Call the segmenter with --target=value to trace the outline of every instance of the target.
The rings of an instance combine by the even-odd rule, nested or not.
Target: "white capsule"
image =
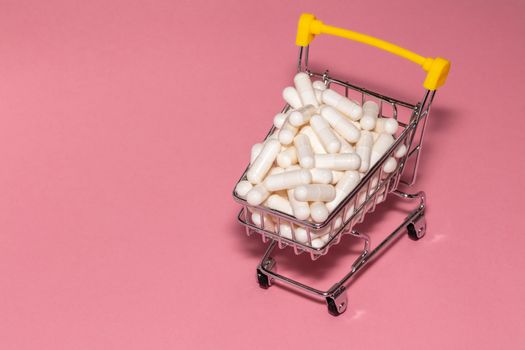
[[[252,146],[251,151],[250,164],[252,164],[260,153],[263,148],[263,143],[257,143]]]
[[[310,169],[310,170],[312,177],[312,183],[323,184],[331,184],[333,180],[332,171],[328,169],[314,168],[315,169]]]
[[[262,203],[270,194],[263,184],[259,184],[255,186],[246,194],[246,199],[249,204],[252,205],[258,205]]]
[[[347,153],[343,154],[315,154],[315,166],[318,168],[323,168],[327,169],[343,171],[348,170],[356,170],[360,168],[361,160],[358,154],[352,153]]]
[[[379,114],[380,107],[379,104],[374,101],[370,100],[364,102],[362,107],[364,112],[367,111],[374,112],[376,115]]]
[[[278,140],[278,134],[279,130],[275,130],[271,135],[266,138],[265,142],[269,141],[270,140]]]
[[[282,128],[282,127],[288,116],[288,114],[286,113],[277,113],[274,117],[273,122],[274,126],[278,129]]]
[[[315,238],[317,239],[313,239],[311,244],[313,248],[318,249],[319,249],[325,246],[326,244],[325,240],[321,238]]]
[[[315,154],[325,154],[327,153],[316,134],[310,126],[306,126],[301,129],[300,134],[303,134],[307,136],[310,142],[311,147]]]
[[[406,145],[402,144],[401,144],[395,152],[394,155],[397,159],[401,158],[407,153],[407,149]]]
[[[345,172],[343,171],[336,171],[332,170],[332,184],[336,185],[343,176]]]
[[[361,137],[356,146],[356,153],[360,156],[361,160],[361,164],[359,170],[361,172],[367,172],[370,166],[371,153],[373,145],[373,137],[371,133],[365,131],[361,133]]]
[[[314,167],[314,154],[308,137],[303,134],[298,134],[294,139],[294,143],[299,163],[303,168],[309,169]]]
[[[383,133],[381,132],[387,133],[394,136],[398,129],[399,125],[397,120],[393,118],[378,118],[376,122],[376,123],[374,131],[378,133]]]
[[[397,163],[396,159],[392,157],[388,157],[384,164],[383,169],[384,172],[388,174],[394,172],[397,167]]]
[[[288,145],[292,143],[294,138],[298,131],[298,129],[290,124],[288,120],[289,118],[284,122],[284,123],[281,129],[279,130],[278,137],[279,142],[283,145]]]
[[[300,201],[321,201],[325,202],[330,201],[334,199],[336,194],[334,186],[327,184],[307,184],[307,185],[296,186],[294,193],[295,198]]]
[[[285,223],[281,223],[278,227],[277,226],[276,227],[276,233],[277,233],[281,236],[288,239],[293,239],[292,234],[292,229],[290,225],[290,224]],[[278,232],[277,229],[277,228],[278,228]]]
[[[388,150],[394,142],[395,141],[391,134],[381,133],[378,138],[375,142],[372,148],[371,160],[371,164],[370,167],[372,167]]]
[[[321,105],[323,104],[322,97],[322,92],[324,91],[314,88],[314,92],[317,100],[320,106]]]
[[[285,171],[283,168],[276,166],[278,167],[275,167],[271,168],[267,175],[268,176],[281,173]]]
[[[291,206],[287,199],[281,196],[276,194],[271,194],[268,198],[265,203],[266,206],[271,209],[276,210],[289,215],[293,215],[292,207]]]
[[[254,212],[251,216],[252,221],[255,225],[268,231],[274,231],[275,227],[273,222],[270,216],[265,214],[264,216],[262,215],[258,212]],[[264,218],[264,228],[263,225],[262,218]]]
[[[312,84],[313,88],[322,91],[326,90],[327,88],[324,82],[320,80],[315,80],[317,81],[313,81]]]
[[[279,153],[276,160],[279,167],[286,168],[290,167],[292,165],[297,163],[297,158],[296,147],[292,146]]]
[[[290,115],[288,119],[290,124],[295,127],[299,127],[309,122],[310,118],[316,113],[317,108],[312,105],[307,105],[305,106],[291,112],[290,111]]]
[[[294,80],[294,84],[304,106],[310,104],[318,108],[318,104],[309,75],[303,72],[295,74]]]
[[[264,180],[264,184],[266,188],[270,191],[275,191],[293,188],[299,185],[311,183],[312,177],[310,171],[306,169],[300,169],[296,170],[286,171],[282,173],[269,176]]]
[[[364,130],[368,130],[369,131],[374,129],[375,128],[379,110],[379,106],[373,101],[368,100],[364,103],[362,109],[363,107],[363,115],[360,121],[361,128]]]
[[[282,96],[287,103],[294,109],[297,109],[302,107],[303,105],[301,101],[301,99],[297,91],[294,87],[287,87],[282,91]]]
[[[334,210],[345,197],[349,195],[352,191],[359,183],[361,179],[360,174],[356,171],[348,171],[344,173],[344,174],[335,187],[336,193],[335,199],[325,204],[330,212]]]
[[[294,228],[295,240],[302,243],[307,243],[309,239],[308,240],[308,235],[307,230],[301,227],[296,227]],[[313,239],[313,235],[311,233],[311,235]]]
[[[335,153],[339,152],[342,143],[338,140],[330,126],[320,115],[315,115],[311,117],[310,123],[312,128],[320,140],[325,149],[330,153]]]
[[[322,98],[323,102],[335,108],[344,114],[348,116],[353,120],[359,120],[362,116],[363,111],[361,107],[356,103],[345,97],[341,95],[335,91],[330,89],[326,89],[323,93]]]
[[[302,220],[307,220],[310,215],[310,208],[307,202],[301,201],[296,200],[294,194],[294,189],[289,189],[287,192],[289,202],[292,208],[293,214],[297,219]]]
[[[360,137],[360,133],[359,129],[354,126],[344,115],[337,111],[334,107],[330,106],[325,106],[321,108],[321,114],[336,131],[346,140],[352,143],[354,143],[358,141]]]
[[[334,130],[334,133],[338,139],[341,143],[341,147],[339,153],[353,153],[355,152],[354,147],[350,144],[340,135],[336,132]]]
[[[281,144],[276,140],[268,140],[264,145],[262,150],[253,163],[250,167],[247,173],[247,179],[253,184],[259,184],[264,178],[266,174],[270,169],[275,161],[277,156],[281,149]]]
[[[315,222],[323,222],[328,218],[329,212],[325,204],[321,202],[315,202],[310,205],[311,216],[312,218]]]
[[[235,188],[235,193],[241,198],[245,199],[247,194],[253,187],[253,186],[249,181],[243,180],[238,182]]]

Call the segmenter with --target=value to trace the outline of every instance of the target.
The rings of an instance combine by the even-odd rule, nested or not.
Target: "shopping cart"
[[[380,106],[380,116],[395,118],[400,126],[396,136],[396,141],[390,148],[365,175],[356,187],[332,212],[324,223],[317,223],[299,220],[292,216],[263,206],[253,206],[233,192],[234,199],[243,206],[238,215],[238,221],[245,226],[248,236],[255,232],[261,234],[263,242],[271,241],[256,271],[258,284],[266,290],[275,280],[326,300],[329,313],[337,316],[346,310],[347,300],[345,285],[371,261],[390,245],[400,235],[406,232],[411,239],[418,240],[424,236],[426,230],[425,211],[425,195],[423,191],[412,194],[401,191],[399,185],[411,186],[415,182],[421,151],[424,133],[431,105],[437,88],[444,84],[450,67],[449,61],[441,58],[426,58],[392,44],[370,36],[324,24],[310,14],[302,14],[299,21],[296,43],[299,47],[298,70],[306,72],[311,76],[322,80],[332,89],[337,89],[354,99],[377,101]],[[422,100],[415,105],[374,92],[333,77],[326,71],[321,73],[309,70],[308,65],[309,45],[315,36],[321,34],[330,34],[374,46],[414,62],[421,66],[427,73],[424,83],[425,90]],[[296,254],[307,253],[315,260],[329,251],[330,247],[339,243],[343,234],[348,234],[363,241],[362,251],[352,264],[349,272],[325,292],[275,272],[276,260],[270,256],[275,247],[283,248],[291,246]],[[386,200],[389,193],[404,199],[416,202],[415,207],[399,226],[372,250],[369,236],[354,229],[355,225],[363,221],[367,213],[373,212],[377,204]],[[383,168],[387,159],[403,146],[408,150],[398,161],[396,170],[387,174]],[[313,245],[311,240],[322,235],[327,238],[323,246]],[[295,238],[299,230],[306,231],[307,239],[301,241]],[[284,229],[291,230],[291,236],[281,234]],[[239,181],[246,179],[247,167]],[[275,126],[268,133],[267,138],[274,132]],[[252,220],[254,212],[260,220]],[[287,111],[291,106],[285,105],[283,112]]]

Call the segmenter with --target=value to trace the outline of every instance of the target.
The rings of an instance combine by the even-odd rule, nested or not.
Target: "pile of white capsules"
[[[283,98],[292,108],[286,113],[278,113],[274,118],[275,132],[262,143],[255,144],[252,148],[250,166],[246,174],[247,180],[243,180],[238,183],[235,190],[236,194],[253,206],[261,205],[293,216],[300,220],[308,220],[318,223],[324,222],[341,201],[356,187],[361,179],[395,142],[395,134],[398,128],[398,122],[393,118],[379,118],[379,105],[373,101],[367,101],[362,105],[329,88],[321,81],[312,82],[308,74],[301,72],[294,77],[294,87],[286,87],[283,91]],[[287,224],[282,224],[277,231],[274,222],[266,215],[262,219],[260,213],[252,212],[252,221],[260,227],[264,219],[264,229],[278,232],[284,237],[292,239],[292,228]],[[383,173],[392,173],[397,167],[397,160],[405,155],[407,150],[406,145],[401,145],[395,152],[394,157],[390,157],[384,162]],[[305,230],[298,227],[293,229],[295,239],[304,243],[307,239]],[[322,247],[329,237],[325,235],[318,237],[312,237],[312,246]]]

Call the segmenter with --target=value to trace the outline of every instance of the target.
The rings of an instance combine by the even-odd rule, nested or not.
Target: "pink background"
[[[0,349],[90,349],[275,348],[466,349],[525,348],[525,237],[523,233],[524,121],[525,3],[521,1],[324,1],[301,2],[185,1],[0,1]],[[428,191],[428,235],[417,244],[404,237],[348,288],[349,310],[338,319],[328,315],[324,304],[277,286],[264,291],[256,285],[253,272],[266,246],[256,237],[247,238],[236,221],[237,208],[230,193],[248,158],[250,145],[263,137],[281,103],[280,90],[291,82],[296,56],[294,41],[296,22],[301,12],[314,12],[322,21],[379,36],[427,56],[443,56],[454,62],[448,83],[437,95],[429,124],[417,188]],[[414,102],[421,96],[423,72],[410,63],[370,48],[333,38],[320,37],[312,44],[312,58],[322,66],[374,89]],[[350,264],[355,246],[347,239],[316,263],[281,251],[279,269],[327,288]],[[383,205],[362,228],[376,242],[404,216],[391,203]]]

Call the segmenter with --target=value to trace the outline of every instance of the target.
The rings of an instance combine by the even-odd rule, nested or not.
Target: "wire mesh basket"
[[[446,60],[439,58],[432,59],[423,57],[384,41],[354,32],[326,25],[308,14],[303,14],[299,22],[297,41],[299,46],[298,71],[304,71],[314,78],[321,79],[327,87],[336,90],[348,97],[363,102],[373,100],[379,104],[379,116],[385,118],[393,118],[398,122],[399,128],[395,135],[395,141],[385,154],[363,175],[358,185],[341,201],[324,222],[318,223],[306,220],[300,220],[290,215],[261,205],[255,206],[251,205],[233,191],[233,197],[242,207],[238,215],[238,220],[245,228],[248,235],[259,232],[264,242],[271,242],[257,270],[257,278],[261,287],[268,288],[275,279],[326,299],[329,312],[334,315],[338,315],[345,311],[347,302],[344,285],[369,261],[401,232],[407,232],[410,238],[417,240],[425,234],[426,224],[424,217],[425,201],[425,192],[409,194],[399,190],[400,185],[410,186],[415,182],[425,128],[431,105],[438,87],[444,84],[450,65]],[[314,36],[322,33],[331,34],[373,45],[418,63],[427,71],[423,98],[418,103],[412,104],[365,89],[331,76],[328,71],[315,72],[308,69],[309,45]],[[349,234],[364,241],[362,252],[352,265],[351,271],[327,291],[321,291],[274,272],[275,260],[269,256],[275,247],[283,248],[290,247],[297,254],[308,253],[313,260],[327,254],[332,246],[340,243],[343,234]],[[368,213],[373,212],[378,204],[385,201],[392,194],[410,200],[418,200],[417,205],[404,222],[371,251],[369,236],[355,230],[355,226],[363,221]],[[385,171],[386,162],[395,159],[395,170]],[[270,138],[276,129],[273,125],[265,138]],[[245,180],[249,165],[239,180]],[[282,111],[287,112],[291,107],[287,104]]]

